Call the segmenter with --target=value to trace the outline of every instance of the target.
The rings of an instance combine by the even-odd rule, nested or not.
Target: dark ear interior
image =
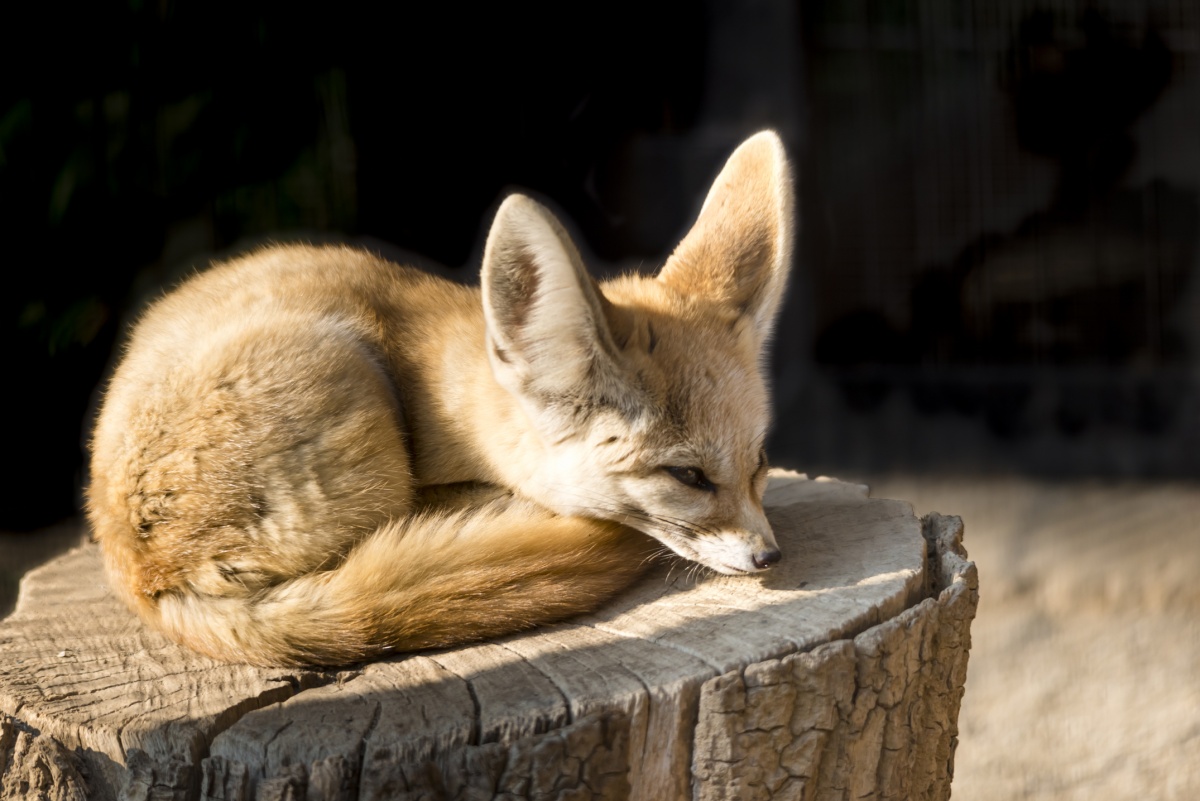
[[[496,263],[503,266],[488,272],[489,306],[494,314],[497,330],[504,333],[506,339],[520,337],[520,332],[527,327],[533,310],[540,278],[532,263],[534,256],[514,243],[505,243],[502,252],[497,254]]]
[[[547,390],[580,392],[584,381],[612,367],[611,360],[617,351],[609,320],[621,323],[622,315],[608,303],[589,274],[568,234],[552,213],[528,197],[512,195],[503,202],[492,225],[485,250],[483,270],[484,311],[495,354],[521,382],[532,381]]]

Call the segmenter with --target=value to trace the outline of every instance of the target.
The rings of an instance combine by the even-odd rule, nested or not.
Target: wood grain
[[[961,547],[961,525],[953,517],[918,520],[904,502],[869,499],[865,487],[777,472],[768,491],[767,507],[785,558],[763,578],[709,576],[679,561],[654,567],[635,587],[591,616],[470,647],[416,654],[337,671],[273,670],[220,664],[181,649],[142,627],[108,592],[94,545],[77,549],[26,576],[15,613],[0,624],[0,786],[4,797],[62,799],[333,799],[634,798],[638,799],[947,798],[978,580]]]

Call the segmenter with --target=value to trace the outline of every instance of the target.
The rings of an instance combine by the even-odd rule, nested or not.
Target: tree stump
[[[181,649],[141,625],[107,590],[96,546],[84,545],[27,575],[15,613],[0,624],[0,794],[5,798],[84,799],[647,799],[947,799],[977,591],[976,567],[965,559],[959,519],[934,515],[918,521],[904,502],[868,499],[865,487],[776,471],[767,496],[768,511],[784,554],[783,563],[759,577],[710,576],[679,562],[654,567],[635,587],[588,617],[473,646],[426,652],[334,671],[269,669],[220,664]]]

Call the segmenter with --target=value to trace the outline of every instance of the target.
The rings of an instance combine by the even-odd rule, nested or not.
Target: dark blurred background
[[[192,269],[267,239],[350,240],[401,259],[411,252],[473,277],[485,224],[499,199],[512,188],[530,189],[561,208],[599,269],[655,268],[687,228],[721,162],[744,136],[770,126],[786,137],[797,168],[801,228],[795,276],[773,351],[777,415],[772,461],[812,472],[1019,472],[1043,476],[1194,477],[1200,475],[1196,372],[1200,335],[1195,274],[1200,262],[1200,7],[1192,0],[1117,2],[994,0],[828,0],[824,2],[573,1],[538,10],[503,6],[190,2],[93,0],[6,9],[0,78],[0,214],[5,288],[0,296],[4,373],[0,427],[6,477],[0,484],[0,531],[36,529],[77,512],[95,398],[135,310]]]

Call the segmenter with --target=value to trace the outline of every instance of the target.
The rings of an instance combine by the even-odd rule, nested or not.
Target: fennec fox
[[[765,131],[742,143],[719,174],[692,229],[654,278],[627,275],[598,285],[589,277],[568,235],[550,212],[525,196],[512,195],[501,204],[486,240],[480,287],[460,286],[347,247],[272,246],[197,275],[156,303],[139,322],[106,394],[92,443],[89,514],[114,590],[145,620],[177,641],[218,659],[270,665],[348,663],[392,651],[442,646],[493,636],[591,610],[637,576],[653,543],[726,575],[762,571],[781,557],[763,510],[769,404],[760,360],[785,287],[792,246],[792,187],[787,161],[778,136]],[[446,503],[445,485],[496,487],[489,500]]]

